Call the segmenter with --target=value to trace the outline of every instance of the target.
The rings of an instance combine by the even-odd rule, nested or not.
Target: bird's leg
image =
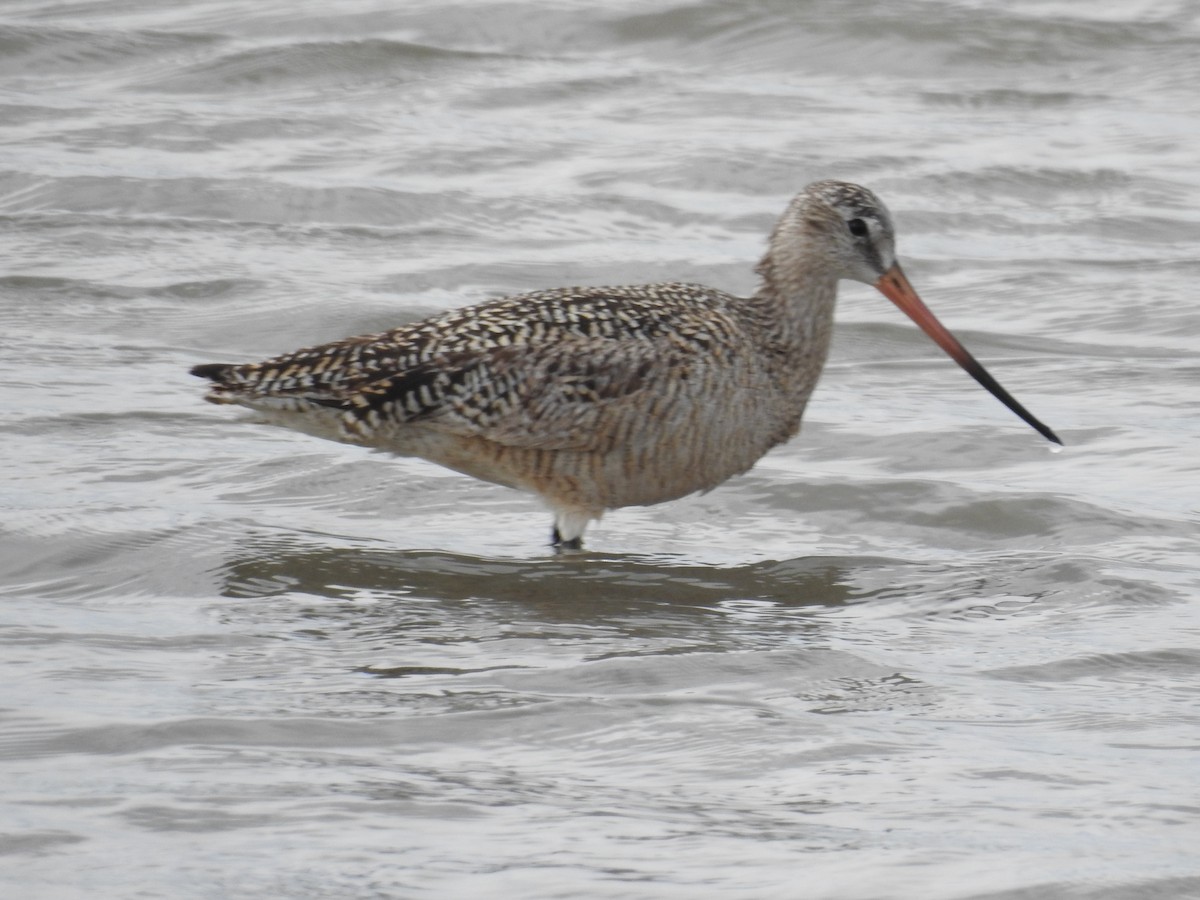
[[[552,529],[551,544],[558,550],[578,550],[582,549],[582,536],[577,536],[568,540],[563,538],[556,523]]]
[[[581,550],[583,545],[582,538],[589,522],[600,518],[604,510],[589,510],[576,507],[554,506],[555,517],[552,533],[552,545],[558,550]]]

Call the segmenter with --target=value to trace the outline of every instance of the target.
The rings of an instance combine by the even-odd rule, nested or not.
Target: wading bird
[[[676,282],[616,287],[576,287],[527,293],[466,307],[373,335],[348,338],[255,363],[197,365],[191,373],[213,381],[206,400],[249,407],[271,422],[346,443],[420,457],[472,476],[537,494],[554,512],[553,545],[578,549],[587,525],[611,508],[658,503],[712,488],[752,467],[768,450],[795,435],[829,349],[838,280],[851,279],[873,285],[910,317],[971,376],[1044,437],[1059,444],[1057,436],[1008,394],[921,302],[895,259],[893,224],[886,206],[869,190],[843,181],[821,181],[809,185],[793,199],[770,235],[768,250],[756,269],[762,284],[753,296],[741,298],[701,285]]]

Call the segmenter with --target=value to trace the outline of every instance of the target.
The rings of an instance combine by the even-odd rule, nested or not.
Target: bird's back
[[[270,400],[305,400],[317,402],[345,398],[373,383],[420,369],[448,357],[475,356],[482,359],[510,347],[538,354],[564,342],[590,341],[598,348],[628,347],[632,356],[642,346],[658,343],[704,350],[714,342],[729,342],[735,329],[725,310],[735,298],[701,285],[672,283],[618,287],[584,287],[532,292],[465,307],[376,334],[352,337],[290,352],[259,363],[236,365],[209,364],[194,367],[193,373],[214,380],[208,399],[217,403],[237,403],[251,407]]]

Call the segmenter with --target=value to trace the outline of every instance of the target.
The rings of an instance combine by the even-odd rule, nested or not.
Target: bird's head
[[[1048,440],[1062,444],[1057,436],[1016,401],[935,317],[910,284],[895,256],[895,236],[890,212],[872,191],[855,184],[833,180],[810,183],[792,202],[773,234],[770,251],[758,270],[775,290],[784,285],[803,295],[806,283],[847,279],[872,285],[904,312],[957,363],[990,392]],[[832,307],[833,290],[827,296]],[[778,264],[786,275],[779,277]]]
[[[808,185],[795,201],[794,208],[800,217],[803,230],[809,233],[810,245],[820,244],[826,248],[827,262],[840,278],[854,280],[873,285],[895,264],[895,239],[891,216],[886,207],[872,191],[855,184],[827,179]]]

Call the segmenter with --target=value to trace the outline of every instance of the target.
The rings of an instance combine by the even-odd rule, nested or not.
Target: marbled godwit
[[[616,287],[578,287],[528,293],[466,307],[375,335],[349,338],[256,363],[197,365],[191,373],[214,381],[206,400],[248,406],[273,422],[331,439],[421,457],[466,474],[538,494],[554,511],[553,544],[579,548],[586,526],[609,509],[662,502],[714,487],[753,466],[769,449],[795,435],[827,356],[838,280],[851,279],[873,285],[908,315],[978,382],[1048,440],[1062,442],[1003,389],[922,303],[895,259],[893,223],[885,206],[866,188],[834,180],[807,186],[791,203],[771,234],[767,252],[757,267],[762,283],[755,296],[743,299],[694,283],[669,283]]]

